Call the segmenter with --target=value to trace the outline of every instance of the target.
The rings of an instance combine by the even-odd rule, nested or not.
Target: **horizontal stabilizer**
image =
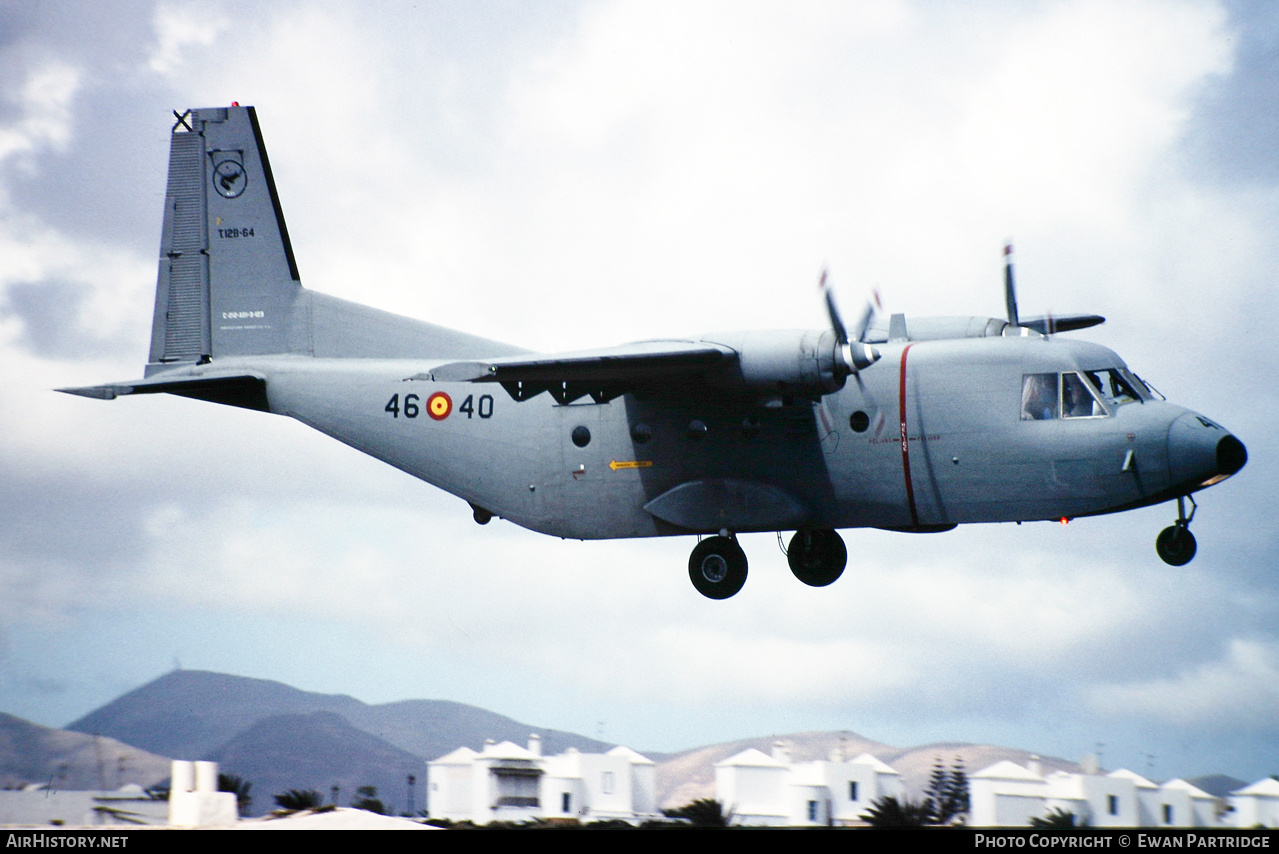
[[[60,392],[105,400],[132,394],[168,393],[191,398],[262,411],[270,411],[267,398],[265,378],[261,376],[242,372],[175,378],[163,375],[139,380],[95,386],[56,389]]]

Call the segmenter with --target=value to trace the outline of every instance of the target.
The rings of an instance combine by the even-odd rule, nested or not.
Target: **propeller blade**
[[[1021,325],[1032,330],[1045,334],[1078,330],[1098,325],[1105,322],[1105,318],[1098,315],[1064,315],[1055,317],[1051,315],[1047,317],[1030,317],[1022,321]]]
[[[823,269],[819,283],[819,288],[824,298],[828,316],[838,344],[838,350],[848,373],[854,373],[872,364],[881,356],[875,348],[862,342],[874,314],[874,305],[869,300],[856,328],[856,336],[851,339],[836,305],[832,289],[829,285],[827,271]]]
[[[842,346],[849,344],[848,334],[836,305],[832,291],[828,284],[828,275],[827,270],[823,269],[819,283],[819,289],[824,299],[829,319],[838,343]]]
[[[1007,315],[1009,324],[1013,326],[1019,326],[1013,267],[1013,246],[1010,241],[1004,248],[1005,272],[1005,294]]]
[[[865,341],[865,337],[876,312],[882,308],[877,289],[872,292],[872,299],[868,299],[864,308],[863,312],[855,329],[855,334],[851,339],[860,342]]]

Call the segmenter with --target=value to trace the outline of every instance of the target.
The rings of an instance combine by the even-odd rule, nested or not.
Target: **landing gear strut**
[[[740,591],[747,577],[747,558],[735,539],[730,536],[713,536],[701,541],[693,550],[689,562],[689,578],[700,594],[712,599],[726,599]]]
[[[841,537],[836,531],[827,529],[800,529],[792,538],[787,550],[788,562],[792,572],[802,583],[815,587],[824,587],[838,579],[844,570],[847,562],[847,551]]]
[[[1198,507],[1190,497],[1191,511],[1188,518],[1185,513],[1184,502],[1187,497],[1178,497],[1178,518],[1174,525],[1163,530],[1158,536],[1156,542],[1156,550],[1160,558],[1166,563],[1173,566],[1183,566],[1193,559],[1197,550],[1197,542],[1188,527]]]

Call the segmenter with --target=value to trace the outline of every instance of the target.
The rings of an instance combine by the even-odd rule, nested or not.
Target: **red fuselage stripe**
[[[919,522],[913,490],[909,454],[909,441],[907,421],[906,394],[907,366],[907,355],[912,345],[908,344],[902,351],[900,370],[899,397],[899,417],[901,446],[904,480],[907,499],[911,516],[912,526],[918,526]]]

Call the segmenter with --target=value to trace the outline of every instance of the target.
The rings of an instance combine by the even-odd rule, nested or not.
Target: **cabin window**
[[[1112,816],[1117,816],[1119,813],[1119,798],[1114,795],[1108,795],[1107,800],[1108,814]]]
[[[1173,824],[1173,806],[1170,804],[1162,804],[1163,822],[1165,825],[1169,825]]]

